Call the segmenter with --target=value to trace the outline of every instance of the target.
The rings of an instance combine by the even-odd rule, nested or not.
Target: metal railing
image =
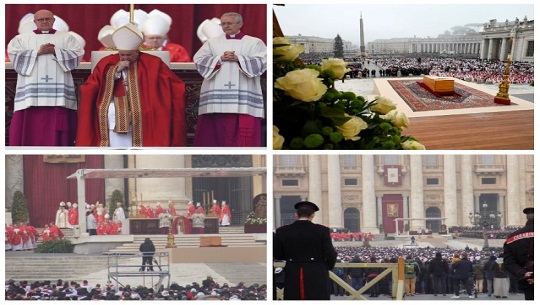
[[[142,265],[142,258],[145,254],[138,252],[133,252],[129,253],[123,252],[121,253],[111,253],[107,255],[108,259],[108,277],[111,282],[114,281],[117,288],[119,286],[126,287],[120,281],[121,278],[134,277],[142,277],[142,285],[146,287],[147,281],[154,289],[158,289],[165,279],[167,279],[167,283],[166,287],[170,287],[170,269],[169,252],[159,252],[154,254],[152,260],[152,267],[153,271],[142,271],[145,267],[150,269],[150,265]],[[141,262],[140,264],[134,264],[125,258],[139,258]]]
[[[369,300],[363,296],[363,293],[367,291],[372,287],[383,279],[388,275],[391,274],[392,278],[392,300],[402,300],[404,295],[404,258],[399,258],[397,263],[336,263],[335,267],[348,269],[355,268],[379,268],[384,269],[381,273],[358,290],[355,289],[342,279],[331,271],[329,271],[329,278],[343,288],[349,295],[346,300]],[[283,291],[274,286],[274,289],[278,289],[276,293],[278,300],[283,300]],[[285,267],[285,262],[274,262],[274,268]]]

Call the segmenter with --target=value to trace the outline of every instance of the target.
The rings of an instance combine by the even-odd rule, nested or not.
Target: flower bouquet
[[[352,92],[341,92],[335,89],[334,80],[343,78],[347,71],[346,64],[342,59],[323,59],[320,65],[305,65],[298,57],[304,50],[304,46],[292,45],[286,37],[274,37],[273,42],[273,79],[274,83],[273,98],[273,149],[301,149],[358,150],[425,149],[423,145],[410,136],[402,136],[402,131],[409,126],[409,120],[406,115],[396,110],[396,105],[391,101],[383,97],[377,97],[372,101],[368,101]]]
[[[263,217],[257,217],[255,213],[256,212],[252,212],[248,214],[245,221],[245,224],[250,225],[258,225],[265,224],[267,223],[267,219]]]

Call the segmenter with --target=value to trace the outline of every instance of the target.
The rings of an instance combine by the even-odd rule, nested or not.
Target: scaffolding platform
[[[111,282],[114,282],[117,287],[119,286],[126,287],[120,280],[123,278],[141,277],[143,280],[142,285],[147,286],[151,285],[155,289],[159,289],[162,284],[166,281],[166,287],[170,287],[170,267],[169,252],[159,252],[154,254],[152,264],[151,266],[142,264],[143,253],[123,253],[110,253],[107,255],[108,259],[108,277]],[[141,264],[135,264],[127,263],[125,259],[127,256],[140,258]],[[148,270],[142,271],[143,268],[150,268],[155,269],[152,271]]]

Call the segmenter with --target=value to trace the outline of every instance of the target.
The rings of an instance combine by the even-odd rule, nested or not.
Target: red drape
[[[44,155],[25,155],[23,160],[24,164],[24,193],[27,203],[29,214],[30,224],[37,227],[42,227],[44,224],[55,221],[56,212],[61,201],[68,202],[77,202],[77,179],[72,179],[68,180],[65,178],[74,173],[79,169],[90,168],[104,168],[104,155],[86,155],[83,163],[44,163]],[[104,179],[91,179],[86,182],[86,198],[88,203],[92,204],[98,201],[105,203],[105,184]]]
[[[267,13],[266,4],[136,4],[135,8],[149,12],[155,9],[160,10],[170,15],[173,21],[169,35],[170,41],[181,44],[189,52],[191,57],[202,45],[196,34],[197,27],[206,19],[218,18],[225,12],[238,12],[243,16],[244,20],[243,32],[247,34],[261,39],[266,42],[267,32]],[[41,9],[47,9],[63,19],[69,26],[70,30],[78,33],[86,39],[85,59],[89,61],[91,52],[100,48],[101,44],[97,39],[99,31],[103,26],[110,24],[110,17],[118,10],[123,9],[129,12],[129,4],[5,4],[6,26],[6,46],[12,38],[18,34],[18,27],[20,19],[28,13],[33,13]]]

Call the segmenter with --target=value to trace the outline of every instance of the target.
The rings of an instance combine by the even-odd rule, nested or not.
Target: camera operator
[[[504,244],[504,263],[506,270],[515,275],[518,279],[518,283],[519,289],[523,291],[525,295],[525,300],[534,300],[534,207],[524,208],[523,213],[526,214],[527,221],[524,227],[516,231],[509,235]]]

